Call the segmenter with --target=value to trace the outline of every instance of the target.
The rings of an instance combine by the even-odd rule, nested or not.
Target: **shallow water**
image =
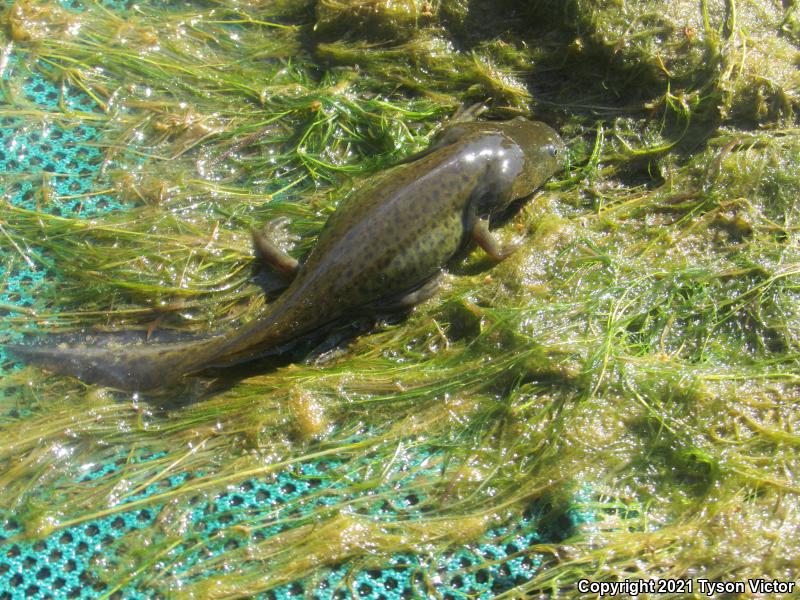
[[[502,238],[526,240],[518,255],[495,267],[475,253],[451,268],[441,293],[411,314],[343,343],[338,338],[304,362],[276,361],[231,375],[212,373],[157,395],[126,395],[10,363],[0,351],[0,506],[3,512],[0,594],[43,596],[245,596],[270,590],[277,596],[376,597],[519,593],[574,595],[576,581],[688,576],[736,582],[755,575],[793,580],[798,487],[796,441],[798,316],[796,8],[765,3],[655,3],[651,10],[613,3],[320,2],[254,2],[110,7],[17,2],[3,14],[2,178],[5,202],[0,205],[0,305],[3,334],[15,339],[29,331],[131,330],[193,334],[244,322],[263,311],[279,287],[254,266],[248,230],[285,217],[284,240],[296,257],[308,252],[323,221],[353,186],[429,143],[432,134],[461,103],[489,102],[488,119],[526,114],[557,126],[569,144],[571,164],[499,231]]]

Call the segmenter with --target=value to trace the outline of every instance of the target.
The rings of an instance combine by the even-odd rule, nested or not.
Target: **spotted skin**
[[[232,332],[183,343],[149,343],[93,346],[86,344],[70,345],[8,346],[18,356],[53,371],[72,374],[85,381],[128,390],[146,390],[172,384],[185,375],[210,366],[234,364],[248,360],[347,316],[358,316],[426,285],[466,245],[480,221],[503,209],[511,202],[531,194],[559,168],[564,147],[557,133],[544,124],[519,118],[510,121],[456,124],[446,129],[434,145],[415,159],[387,171],[343,201],[322,230],[315,248],[297,271],[290,285],[272,306],[268,314]],[[419,302],[417,294],[406,297]]]

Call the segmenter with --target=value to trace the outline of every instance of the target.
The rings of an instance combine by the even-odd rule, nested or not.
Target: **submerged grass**
[[[358,569],[381,566],[394,554],[412,552],[431,557],[477,543],[498,525],[519,518],[532,502],[550,507],[541,524],[556,523],[589,485],[594,521],[518,552],[543,561],[533,577],[507,594],[569,592],[578,579],[797,577],[798,473],[798,377],[800,269],[796,41],[794,3],[655,2],[651,10],[612,2],[436,2],[212,2],[170,7],[142,4],[118,13],[90,3],[79,13],[49,2],[18,1],[2,14],[6,48],[17,59],[4,63],[2,118],[24,116],[24,132],[88,124],[99,128],[106,189],[130,208],[85,219],[57,213],[53,182],[35,172],[4,175],[8,200],[0,206],[0,246],[5,274],[45,270],[32,307],[4,307],[8,330],[148,329],[201,332],[236,325],[264,311],[278,284],[253,268],[248,229],[272,224],[298,257],[312,248],[315,234],[351,186],[421,147],[461,102],[489,101],[494,118],[526,113],[555,124],[570,144],[570,165],[502,231],[527,240],[516,256],[493,268],[476,254],[452,269],[442,293],[408,316],[314,359],[196,383],[151,399],[132,398],[28,369],[7,372],[1,380],[0,505],[14,512],[30,539],[142,506],[160,510],[159,519],[137,536],[126,536],[100,574],[111,590],[130,584],[187,597],[247,596],[343,563]],[[189,527],[194,507],[246,483],[326,458],[335,486],[290,501],[272,513],[250,513],[207,538]],[[82,89],[96,106],[77,111],[62,98],[52,112],[33,105],[23,89],[32,69],[65,89]],[[14,187],[32,179],[37,184],[38,209],[10,202]],[[420,502],[413,509],[376,513],[381,502],[411,494]],[[120,468],[77,485],[87,466],[115,460]],[[249,540],[242,548],[214,545],[227,535]],[[436,585],[424,577],[416,592],[434,596]],[[199,552],[214,547],[213,558],[193,563]]]

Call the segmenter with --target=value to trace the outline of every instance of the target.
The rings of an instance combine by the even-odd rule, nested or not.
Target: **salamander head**
[[[501,124],[502,132],[521,149],[524,157],[524,165],[514,181],[512,187],[510,200],[514,200],[530,195],[563,166],[566,158],[566,147],[557,132],[542,122],[528,120],[523,117],[518,117]]]

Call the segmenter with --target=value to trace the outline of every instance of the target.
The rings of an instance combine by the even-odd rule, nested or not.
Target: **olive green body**
[[[477,220],[507,206],[512,201],[530,194],[557,170],[563,145],[556,133],[544,124],[520,119],[505,122],[460,124],[450,127],[428,151],[384,173],[345,199],[323,228],[316,245],[284,293],[273,304],[267,314],[236,331],[185,343],[144,343],[126,348],[79,346],[14,346],[12,351],[38,365],[123,389],[149,389],[172,383],[185,374],[207,367],[245,361],[344,317],[357,316],[402,304],[403,295],[416,289],[435,277],[471,236]]]

